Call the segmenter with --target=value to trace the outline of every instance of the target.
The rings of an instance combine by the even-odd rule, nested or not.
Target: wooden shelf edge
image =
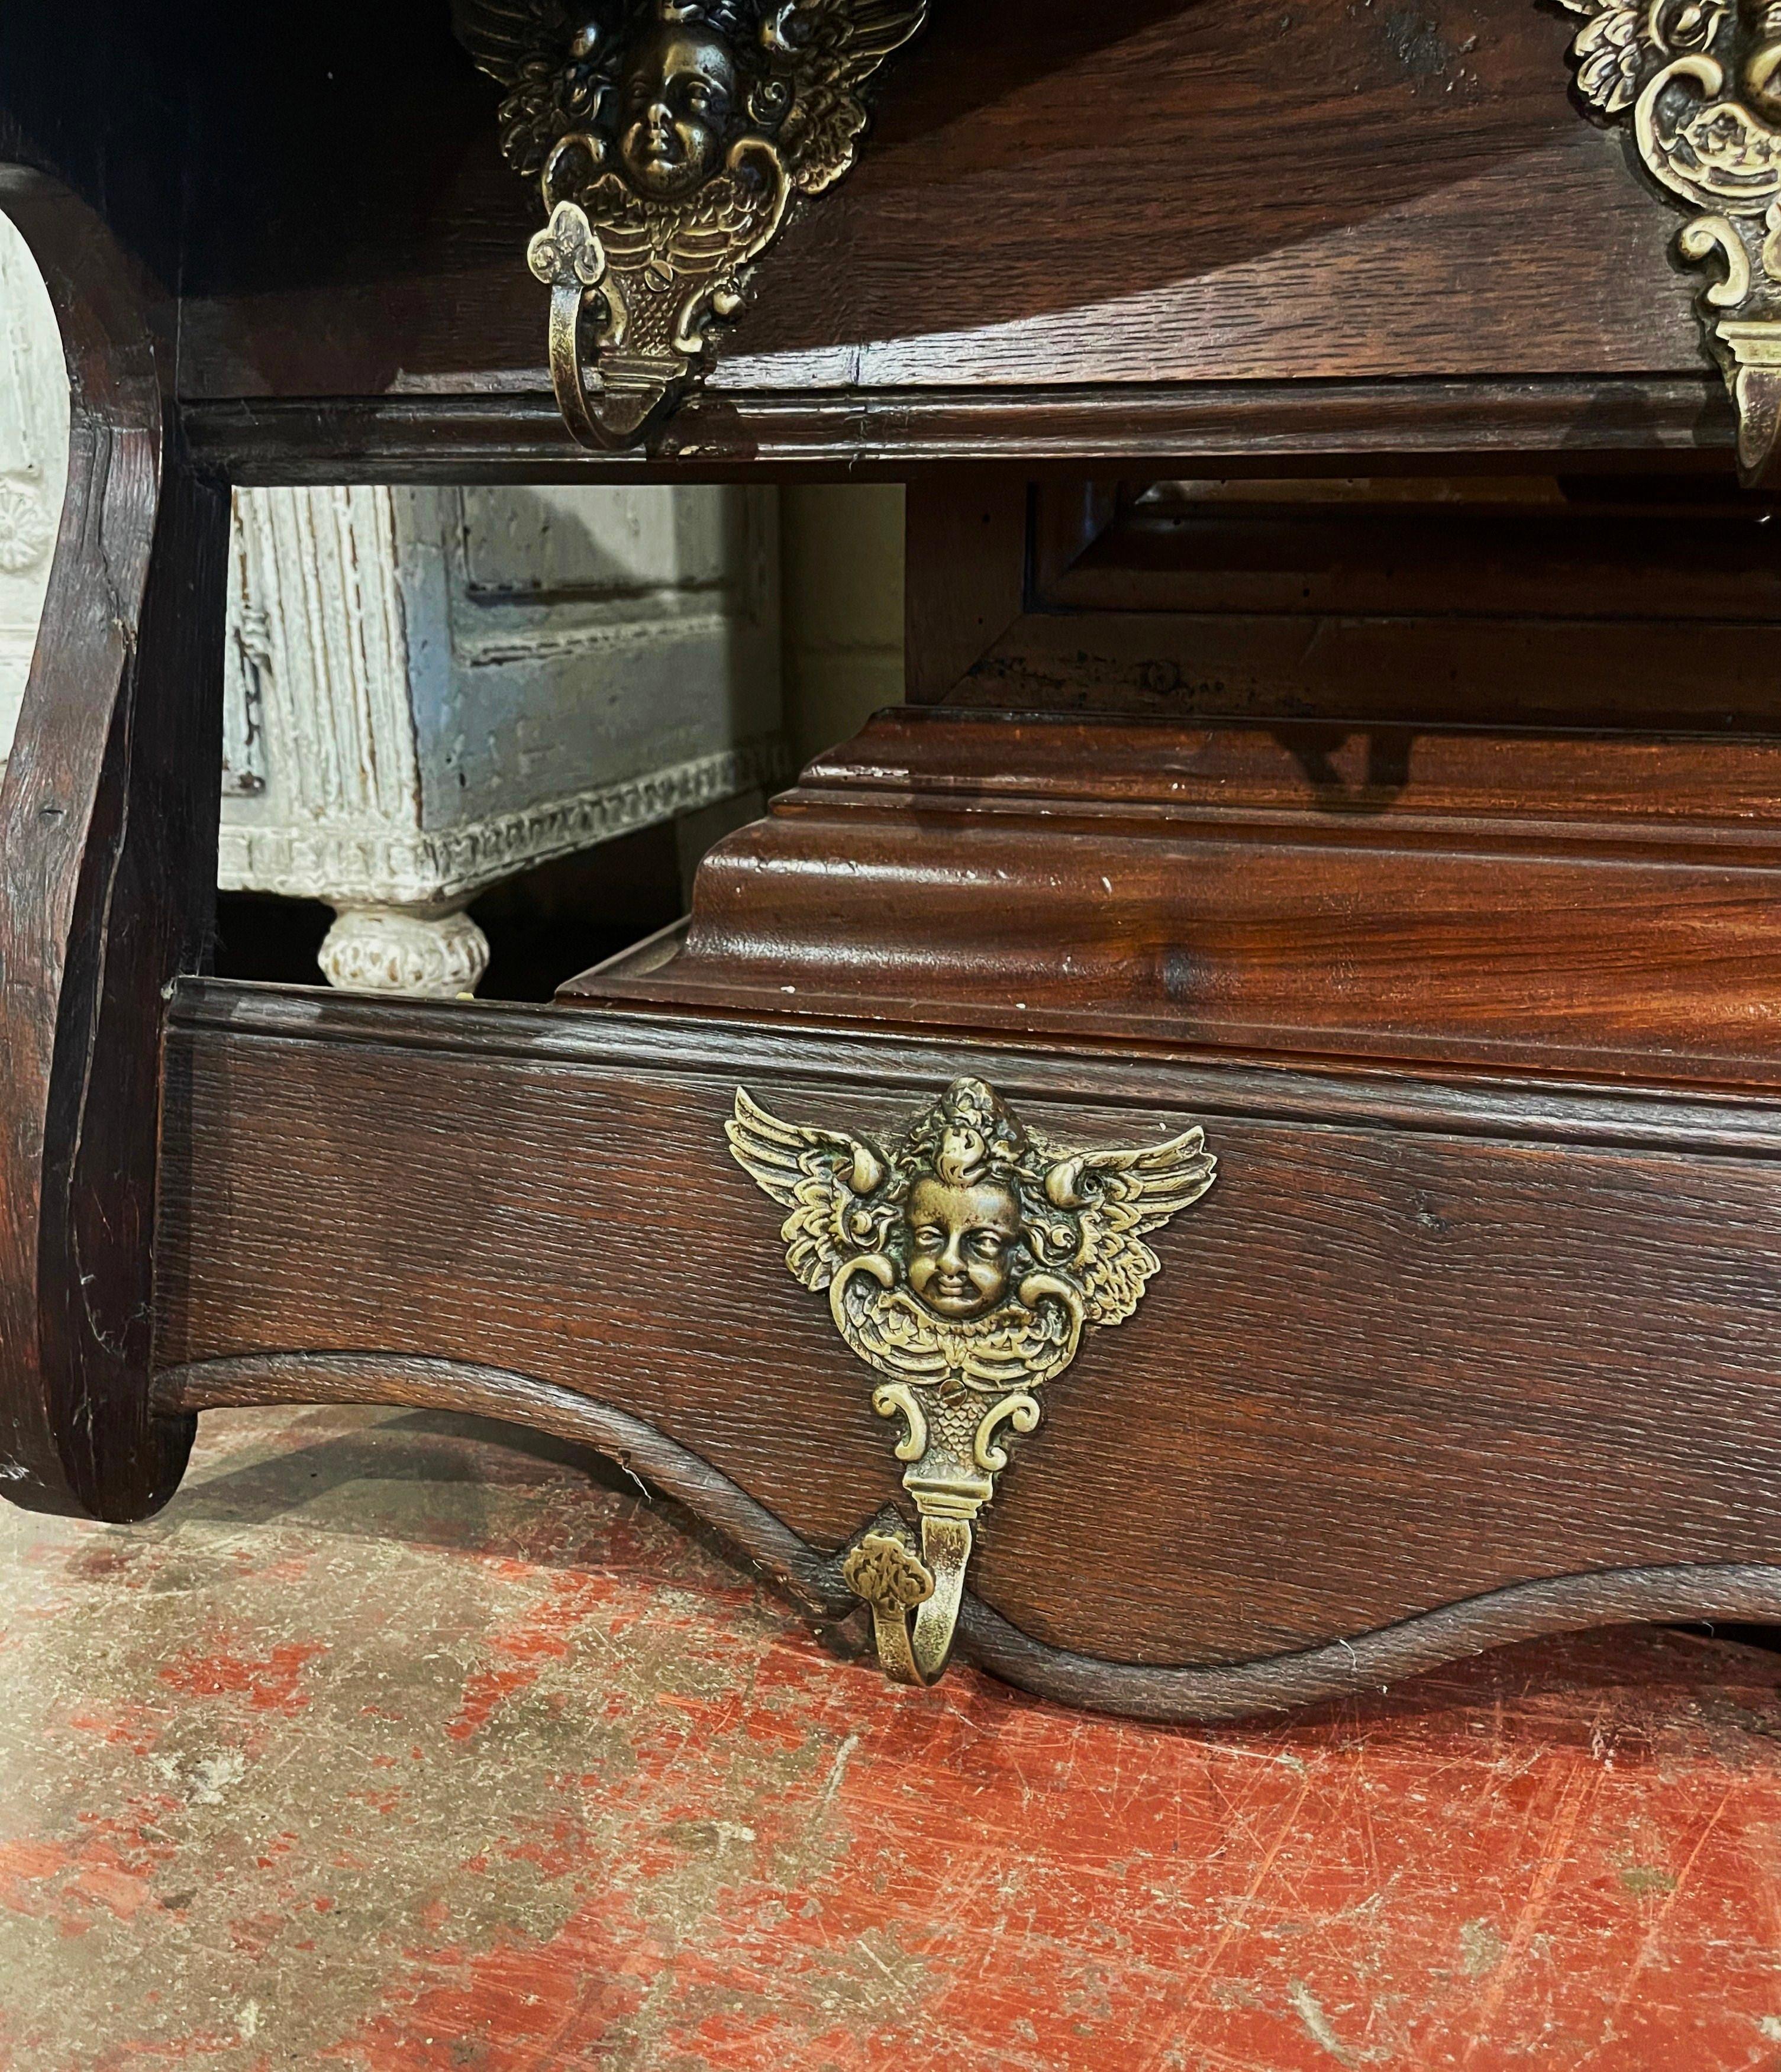
[[[641,1065],[696,1075],[775,1071],[814,1084],[853,1085],[864,1077],[919,1095],[993,1056],[997,1086],[1014,1099],[1073,1098],[1114,1108],[1174,1101],[1212,1116],[1266,1112],[1273,1118],[1354,1128],[1771,1159],[1781,1157],[1781,1098],[1771,1090],[1446,1068],[1409,1070],[1367,1059],[1310,1060],[1306,1058],[987,1030],[938,1031],[787,1014],[696,1013],[615,1001],[563,1006],[357,997],[315,989],[185,977],[170,993],[168,1031],[264,1042],[452,1054],[471,1061],[513,1057],[533,1063],[603,1069]]]
[[[817,475],[896,478],[937,466],[1081,471],[1141,464],[1152,474],[1423,471],[1434,469],[1726,468],[1736,430],[1722,382],[1705,369],[1698,375],[1429,378],[821,392],[707,392],[681,411],[649,449],[601,456],[575,446],[549,393],[485,393],[330,398],[186,398],[183,414],[194,452],[203,462],[251,486],[372,481],[701,479],[768,467]]]

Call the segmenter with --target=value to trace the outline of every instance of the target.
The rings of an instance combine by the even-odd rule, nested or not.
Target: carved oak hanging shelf
[[[1781,6],[1753,4],[1753,0],[1565,0],[1587,19],[1573,41],[1580,92],[1606,117],[1630,118],[1642,162],[1672,192],[1702,212],[1682,228],[1678,246],[1688,261],[1721,261],[1725,272],[1701,291],[1699,306],[1709,343],[1721,367],[1738,412],[1739,475],[1749,487],[1775,483],[1778,431],[1781,426]]]
[[[752,270],[801,203],[833,186],[850,168],[868,118],[862,90],[886,60],[923,26],[926,0],[452,0],[457,34],[479,66],[508,89],[500,112],[503,150],[517,172],[539,180],[547,222],[529,247],[530,269],[551,291],[548,348],[553,384],[569,427],[583,445],[605,450],[636,444],[704,371],[714,323],[739,312]],[[1678,240],[1684,258],[1724,268],[1700,295],[1702,323],[1738,409],[1739,471],[1747,486],[1773,482],[1781,420],[1781,5],[1756,0],[1564,0],[1586,22],[1573,41],[1580,92],[1606,117],[1630,119],[1641,160],[1660,183],[1698,211]]]
[[[557,397],[575,438],[597,450],[633,445],[675,403],[702,368],[711,323],[738,312],[751,271],[801,201],[832,187],[850,168],[867,119],[861,89],[886,59],[922,27],[928,0],[594,0],[573,10],[553,0],[453,0],[456,31],[479,66],[508,89],[500,112],[504,151],[517,172],[540,179],[548,223],[529,248],[532,272],[552,290],[549,361]],[[590,318],[596,349],[593,378],[583,362],[583,332]]]

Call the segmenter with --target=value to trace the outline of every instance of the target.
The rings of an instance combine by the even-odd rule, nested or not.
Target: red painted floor
[[[552,1445],[443,1418],[322,1412],[209,1418],[187,1489],[160,1521],[125,1531],[0,1516],[0,2060],[6,2072],[201,2066],[224,2072],[552,2072],[560,2067],[767,2071],[1327,2072],[1331,2066],[1688,2072],[1781,2064],[1781,1658],[1720,1640],[1626,1632],[1513,1651],[1284,1726],[1174,1732],[1066,1714],[962,1671],[930,1695],[896,1692],[738,1573],[701,1537]]]

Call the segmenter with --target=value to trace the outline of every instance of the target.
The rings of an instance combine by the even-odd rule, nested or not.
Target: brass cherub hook
[[[1034,1432],[1043,1416],[1038,1392],[1076,1359],[1085,1333],[1132,1317],[1160,1262],[1145,1240],[1211,1186],[1217,1164],[1196,1128],[1148,1149],[1067,1151],[1023,1126],[982,1081],[960,1078],[941,1097],[884,1141],[779,1120],[740,1088],[726,1131],[735,1160],[788,1215],[780,1231],[789,1269],[806,1288],[827,1293],[833,1320],[847,1346],[882,1378],[871,1398],[877,1413],[903,1425],[895,1452],[919,1519],[919,1534],[895,1510],[880,1514],[848,1552],[843,1570],[850,1587],[871,1607],[881,1663],[897,1681],[932,1684],[950,1656],[977,1519],[1009,1461],[1007,1438]]]
[[[738,311],[751,267],[776,237],[795,204],[831,187],[851,167],[867,117],[862,91],[870,76],[923,26],[928,0],[590,0],[576,8],[557,0],[453,0],[456,32],[479,65],[508,89],[500,113],[503,149],[516,171],[540,181],[550,229],[531,247],[532,270],[552,289],[549,365],[558,401],[577,439],[598,449],[634,444],[700,372],[712,323]],[[566,256],[577,250],[598,252],[598,266],[584,269]],[[585,364],[585,331],[593,335],[594,366]]]

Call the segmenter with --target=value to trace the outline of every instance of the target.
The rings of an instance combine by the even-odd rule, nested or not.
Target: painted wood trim
[[[273,889],[340,902],[426,905],[466,898],[504,877],[751,790],[776,788],[792,775],[789,749],[775,734],[534,806],[438,830],[366,825],[224,824],[221,834],[220,882],[228,890]]]
[[[703,592],[644,577],[652,604],[608,619],[604,594],[552,590],[537,539],[538,593],[486,602],[471,558],[476,526],[513,526],[523,543],[537,499],[498,491],[473,512],[461,495],[374,486],[241,489],[234,500],[220,879],[223,888],[323,900],[336,907],[440,909],[541,863],[747,791],[775,787],[792,774],[777,704],[764,697],[767,645],[777,640],[776,518],[769,491],[656,491],[643,483],[569,494],[598,499],[601,520],[654,498],[707,498],[747,512],[747,547],[726,550],[725,582]],[[693,691],[656,717],[642,708],[590,735],[567,723],[638,673],[640,655],[692,686],[722,676],[729,725],[693,713]],[[451,746],[468,715],[501,744],[465,765]]]
[[[0,763],[4,762],[22,699],[47,587],[67,480],[69,401],[60,339],[49,298],[27,250],[6,219],[0,221]]]

